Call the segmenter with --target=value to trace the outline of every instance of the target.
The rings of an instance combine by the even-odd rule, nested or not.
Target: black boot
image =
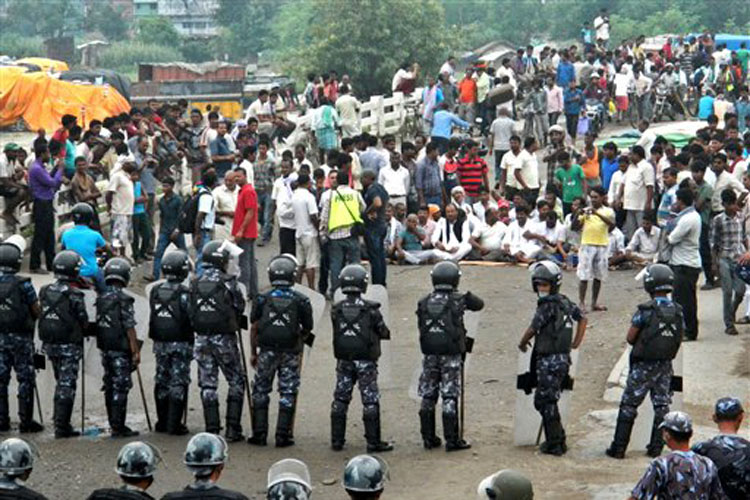
[[[203,406],[205,426],[205,432],[216,434],[220,434],[221,429],[220,422],[219,405],[218,401],[213,401],[203,400]]]
[[[442,443],[441,439],[436,436],[435,429],[436,424],[435,419],[435,409],[426,410],[428,409],[421,409],[419,412],[421,428],[421,433],[425,450],[440,447]]]
[[[133,430],[126,426],[127,404],[127,396],[125,396],[119,401],[115,401],[113,396],[111,405],[112,421],[110,422],[111,428],[111,437],[116,438],[125,438],[138,436],[139,432]]]
[[[190,432],[183,423],[183,418],[186,400],[184,397],[185,393],[183,391],[183,398],[170,397],[168,401],[169,405],[167,415],[167,432],[172,435],[177,435],[179,436],[188,434]]]
[[[110,426],[113,420],[112,413],[112,393],[109,391],[104,390],[105,402],[105,406],[107,415],[107,419],[110,424]]]
[[[9,409],[8,397],[6,388],[0,396],[0,432],[6,432],[10,430]]]
[[[363,416],[363,420],[365,431],[365,436],[367,444],[367,452],[370,453],[385,452],[390,451],[394,448],[392,444],[381,440],[381,430],[379,409],[374,412],[374,413]]]
[[[249,444],[261,446],[266,446],[267,442],[268,424],[268,407],[255,407],[253,410],[252,417],[253,435],[247,440]]]
[[[155,387],[154,392],[155,403],[157,416],[157,420],[154,427],[155,432],[160,433],[166,433],[168,427],[167,423],[169,411],[169,396],[163,397],[159,397],[159,394],[163,389]]]
[[[73,409],[74,401],[70,399],[59,399],[54,401],[54,412],[55,438],[67,438],[80,436],[80,432],[74,430],[70,423],[70,421]]]
[[[226,426],[225,437],[228,442],[234,442],[243,441],[245,438],[242,433],[241,417],[244,403],[242,398],[227,398],[226,421]]]
[[[33,420],[34,402],[33,394],[26,398],[18,397],[18,413],[20,421],[19,429],[20,433],[35,433],[43,431],[44,427],[39,423]]]
[[[567,450],[565,443],[564,431],[560,419],[544,418],[543,423],[546,441],[540,445],[540,449],[541,453],[559,456],[563,455]]]
[[[335,451],[340,451],[343,449],[345,442],[346,429],[347,417],[346,413],[335,413],[331,412],[331,448]]]
[[[609,456],[613,458],[622,459],[625,457],[625,453],[629,442],[634,422],[633,420],[626,419],[619,417],[617,423],[613,440],[609,448],[604,452]]]
[[[659,427],[663,421],[663,417],[655,415],[653,420],[652,431],[649,444],[646,449],[647,456],[655,458],[661,455],[665,443],[664,442],[662,436],[662,432]]]
[[[459,424],[457,415],[450,415],[443,413],[442,417],[445,442],[445,448],[447,452],[463,450],[471,448],[471,444],[459,437]]]
[[[295,444],[293,435],[294,415],[294,409],[284,408],[279,408],[276,430],[276,447],[280,448],[293,446]]]

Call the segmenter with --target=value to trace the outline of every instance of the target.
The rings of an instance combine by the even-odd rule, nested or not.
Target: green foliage
[[[73,34],[81,27],[83,20],[83,15],[80,1],[74,0],[47,0],[37,3],[26,0],[11,0],[8,6],[7,17],[10,22],[5,28],[12,32],[28,36],[39,36],[43,38],[50,38]]]
[[[211,42],[203,39],[185,39],[180,46],[180,50],[184,61],[189,62],[196,63],[214,60],[215,53]]]
[[[99,62],[100,67],[111,69],[130,75],[137,73],[137,64],[149,62],[166,62],[182,60],[182,55],[177,48],[145,43],[144,42],[118,42],[114,43],[101,52]]]
[[[255,58],[259,53],[271,48],[272,39],[271,34],[275,16],[286,0],[219,0],[219,7],[215,14],[216,24],[222,27],[217,47],[220,53],[228,53],[233,61],[247,61]]]
[[[41,38],[37,37],[30,37],[8,32],[3,32],[0,36],[0,54],[7,55],[14,58],[20,58],[38,56],[44,55],[44,46]]]
[[[110,41],[120,41],[126,38],[129,27],[127,22],[123,19],[122,12],[122,8],[116,9],[110,4],[103,3],[95,5],[95,8],[90,9],[85,23],[87,30],[97,30]]]
[[[179,45],[180,39],[179,34],[173,24],[168,18],[160,16],[154,16],[145,18],[139,21],[137,27],[137,40],[145,44],[150,44],[161,45],[165,47],[175,47]]]

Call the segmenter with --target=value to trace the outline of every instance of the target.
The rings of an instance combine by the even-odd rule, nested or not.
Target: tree
[[[118,9],[109,4],[96,4],[96,7],[90,9],[86,20],[86,27],[96,29],[109,40],[114,42],[124,40],[127,36],[127,32],[129,28],[128,23],[123,19],[122,12],[122,8]]]
[[[74,34],[80,27],[83,21],[82,2],[74,0],[48,0],[32,5],[26,0],[13,0],[8,4],[7,15],[8,24],[2,28],[27,36],[40,36],[44,38],[54,38]]]
[[[271,35],[272,23],[279,9],[286,2],[282,0],[254,0],[250,2],[243,0],[219,0],[219,6],[214,15],[217,24],[222,27],[218,43],[219,52],[229,54],[232,59],[245,61],[255,59],[259,53],[271,47],[272,41]]]
[[[173,24],[168,18],[161,16],[146,17],[138,22],[138,40],[146,44],[152,44],[176,47],[180,42],[180,36]]]

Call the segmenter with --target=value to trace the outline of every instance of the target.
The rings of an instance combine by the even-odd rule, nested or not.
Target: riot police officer
[[[390,451],[394,448],[392,444],[381,440],[380,409],[379,403],[380,395],[377,383],[378,371],[378,360],[381,354],[380,340],[390,340],[390,333],[379,310],[380,304],[365,299],[361,296],[367,289],[368,275],[364,268],[356,263],[345,267],[339,275],[339,283],[346,298],[333,305],[331,312],[333,327],[333,341],[334,355],[337,359],[336,382],[331,409],[331,448],[337,451],[342,450],[345,442],[347,412],[355,383],[359,384],[363,408],[363,420],[368,453]]]
[[[206,432],[218,434],[221,428],[217,388],[219,368],[223,373],[229,386],[227,398],[226,421],[226,439],[232,443],[244,439],[242,435],[241,417],[244,399],[246,376],[241,361],[237,340],[241,317],[245,307],[245,301],[234,277],[227,276],[226,271],[230,253],[223,245],[223,241],[214,240],[206,244],[202,251],[204,273],[192,282],[190,291],[191,299],[191,322],[195,332],[194,357],[198,365],[199,384],[203,406]]]
[[[673,288],[674,274],[668,266],[661,264],[653,264],[647,268],[644,278],[644,288],[651,295],[651,300],[638,306],[638,310],[633,316],[627,336],[627,340],[633,347],[630,357],[630,368],[626,387],[622,396],[614,438],[605,454],[614,458],[624,458],[638,408],[650,391],[654,412],[654,418],[650,442],[647,448],[647,454],[653,457],[660,456],[664,444],[659,427],[663,418],[669,411],[672,393],[671,384],[673,373],[672,361],[679,350],[683,335],[684,327],[682,308],[668,297]]]
[[[40,291],[41,313],[38,326],[40,338],[43,342],[43,350],[51,362],[56,382],[54,401],[55,438],[79,437],[79,432],[74,430],[70,423],[75,397],[79,365],[83,354],[83,342],[84,332],[87,328],[89,319],[86,310],[83,292],[72,285],[78,278],[82,260],[74,251],[66,250],[57,254],[53,261],[53,271],[57,279],[54,283],[44,286]]]
[[[152,288],[149,295],[150,311],[149,335],[154,341],[153,349],[156,362],[156,370],[154,390],[157,414],[156,432],[167,432],[174,435],[187,435],[188,430],[181,421],[187,400],[187,393],[190,382],[190,365],[193,354],[193,332],[190,320],[190,295],[188,287],[182,284],[190,271],[190,263],[186,252],[179,250],[168,254],[162,259],[161,270],[167,281],[156,285]]]
[[[536,362],[537,385],[534,397],[534,407],[541,414],[546,440],[539,448],[542,453],[560,456],[567,451],[565,432],[562,425],[558,405],[564,381],[568,375],[571,362],[570,351],[579,347],[583,339],[587,322],[580,308],[559,292],[562,281],[562,274],[558,266],[550,261],[541,261],[533,265],[531,281],[534,292],[538,295],[537,308],[531,323],[519,343],[519,350],[526,352],[531,339],[536,338],[533,349]],[[573,322],[579,322],[574,340],[573,336]]]
[[[378,457],[367,455],[360,455],[351,459],[347,464],[344,471],[343,485],[350,498],[356,500],[375,500],[379,499],[383,492],[385,487],[385,483],[388,478],[388,468],[386,463]]]
[[[132,387],[131,373],[140,362],[140,355],[135,330],[134,299],[122,291],[130,283],[131,265],[124,258],[112,258],[104,267],[105,288],[96,299],[97,321],[97,346],[100,351],[104,373],[104,385],[105,400],[112,437],[131,437],[139,434],[125,425],[127,410],[128,393]]]
[[[520,473],[514,470],[509,469],[505,469],[487,477],[481,482],[477,489],[478,498],[484,500],[504,499],[521,500],[533,500],[534,497],[532,484],[530,480]]]
[[[311,496],[312,489],[309,471],[306,464],[300,460],[292,459],[283,459],[273,464],[268,471],[267,494],[267,500],[308,500]]]
[[[181,491],[169,493],[162,497],[163,500],[249,500],[246,496],[238,492],[224,489],[217,485],[223,471],[228,454],[228,445],[221,436],[210,433],[200,433],[191,438],[187,446],[184,458],[184,463],[195,478],[194,482]]]
[[[17,276],[23,257],[23,249],[16,244],[6,241],[0,245],[0,431],[10,431],[8,403],[8,386],[13,369],[16,373],[18,384],[18,413],[20,421],[19,429],[21,433],[33,433],[43,431],[43,426],[33,420],[34,396],[36,377],[33,360],[34,354],[34,327],[40,311],[37,295],[29,278]]]
[[[34,454],[29,446],[23,439],[11,438],[0,443],[0,499],[27,500],[46,500],[46,497],[30,489],[23,484],[29,477],[33,469],[34,459]]]
[[[424,447],[430,449],[441,446],[441,440],[435,435],[435,408],[438,397],[442,397],[442,417],[446,451],[454,451],[470,448],[471,445],[460,437],[459,426],[458,402],[462,388],[461,374],[466,353],[471,351],[472,339],[467,337],[463,319],[466,310],[479,311],[484,307],[484,301],[470,292],[463,294],[457,291],[461,273],[457,264],[451,261],[444,261],[435,265],[431,272],[431,278],[434,290],[419,301],[417,311],[421,350],[423,354],[423,369],[419,382],[419,395],[422,399],[420,414],[421,433]]]
[[[269,281],[274,289],[256,297],[251,315],[251,364],[256,371],[252,389],[252,418],[253,434],[248,443],[264,446],[267,440],[269,397],[275,376],[278,372],[279,407],[276,431],[276,447],[286,447],[294,444],[293,431],[297,394],[300,383],[300,372],[304,342],[312,337],[313,320],[312,307],[308,298],[292,289],[297,268],[295,261],[288,254],[275,257],[270,263],[268,269]]]
[[[134,441],[122,447],[117,458],[116,471],[124,484],[119,488],[107,488],[94,491],[87,500],[132,500],[154,499],[145,491],[153,484],[156,467],[161,460],[158,450],[151,445],[140,441]]]

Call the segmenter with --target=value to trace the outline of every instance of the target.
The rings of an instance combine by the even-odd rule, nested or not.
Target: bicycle
[[[419,111],[420,106],[418,103],[404,104],[404,116],[400,132],[403,141],[405,138],[413,139],[418,135],[422,133],[422,126],[421,115]]]

